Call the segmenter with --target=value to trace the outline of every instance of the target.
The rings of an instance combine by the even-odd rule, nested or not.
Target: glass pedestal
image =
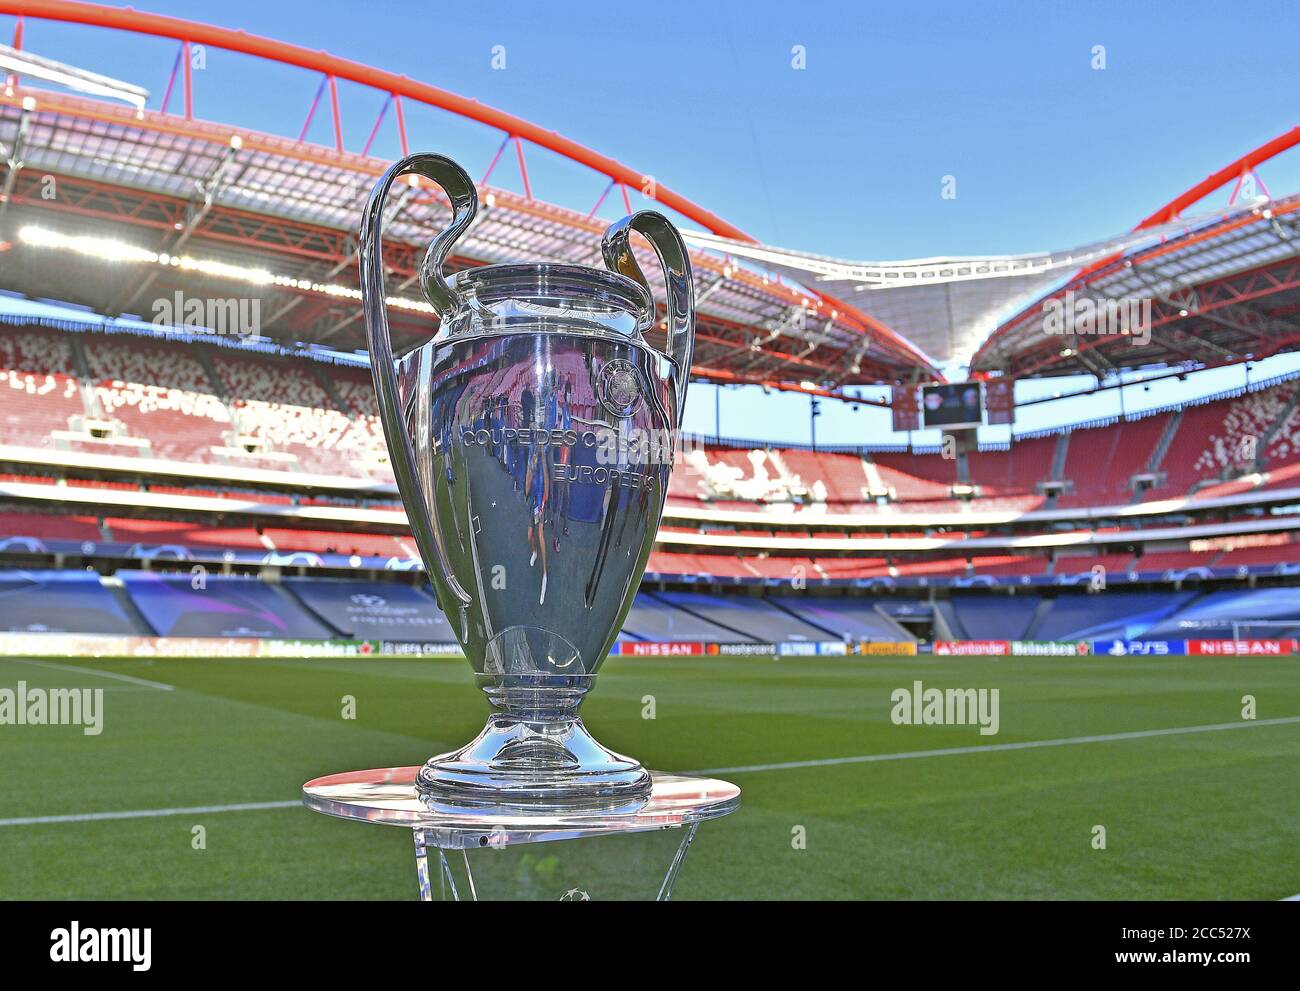
[[[653,788],[648,799],[618,807],[551,810],[500,806],[457,808],[434,805],[416,790],[417,766],[348,772],[314,779],[303,786],[303,804],[320,813],[412,829],[419,893],[422,900],[668,900],[700,823],[732,813],[739,805],[740,788],[727,782],[652,772]]]

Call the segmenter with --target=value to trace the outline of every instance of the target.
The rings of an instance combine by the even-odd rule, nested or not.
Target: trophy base
[[[303,787],[303,802],[309,809],[332,816],[412,829],[420,899],[483,900],[493,899],[592,900],[635,898],[669,899],[699,825],[727,815],[740,807],[740,789],[725,781],[685,777],[654,772],[650,797],[633,810],[574,810],[511,806],[448,810],[431,805],[414,785],[419,767],[391,767],[334,774],[308,781]]]
[[[492,806],[545,807],[558,810],[634,808],[649,799],[653,784],[651,774],[638,762],[600,746],[577,717],[551,722],[534,722],[494,714],[477,737],[461,749],[431,758],[416,774],[416,788],[427,805],[448,809]]]

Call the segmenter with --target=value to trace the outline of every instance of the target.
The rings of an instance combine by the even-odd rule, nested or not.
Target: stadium
[[[817,444],[766,441],[762,427],[683,436],[647,571],[586,714],[605,739],[666,769],[732,774],[746,791],[743,812],[700,834],[678,898],[871,898],[1284,899],[1300,891],[1295,764],[1300,754],[1300,368],[1268,364],[1300,350],[1300,195],[1272,195],[1262,176],[1300,141],[1295,127],[1244,153],[1228,148],[1210,175],[1113,238],[1051,253],[861,263],[767,246],[687,196],[651,179],[649,198],[684,230],[697,301],[695,382],[807,398],[813,415],[839,403],[890,416],[888,438]],[[403,75],[242,30],[83,2],[0,0],[0,73],[0,668],[5,686],[104,687],[115,732],[18,737],[0,813],[0,896],[11,898],[408,898],[404,842],[303,814],[297,788],[324,769],[416,762],[474,732],[482,707],[411,537],[375,401],[359,297],[357,224],[372,185],[390,163],[376,148],[418,149],[407,118],[429,113],[492,133],[496,154],[473,165],[483,211],[448,262],[453,271],[522,260],[595,265],[608,219],[643,207],[655,162],[639,171],[535,123]],[[452,210],[434,184],[415,181],[395,192],[386,227],[390,319],[398,346],[427,341],[438,320],[418,292],[420,255]],[[256,61],[268,75],[312,79],[316,97],[279,134],[201,117],[203,62],[221,52]],[[964,726],[901,727],[890,720],[890,691],[914,682],[1002,689],[1001,727],[991,740]],[[1193,398],[1044,427],[1032,425],[1054,382],[1092,380],[1064,395],[1131,395],[1156,382],[1207,383]],[[171,65],[163,93],[98,74],[95,52],[128,39]],[[598,199],[552,202],[528,169],[540,158],[598,178]],[[374,105],[364,145],[346,140],[339,94],[344,88]],[[54,867],[73,830],[98,853],[72,876]],[[50,24],[77,30],[74,47],[43,42]],[[1119,302],[1141,301],[1131,321],[1099,318]],[[193,825],[203,824],[212,848],[192,857]],[[358,700],[356,719],[337,718],[343,696]],[[1105,858],[1092,841],[1097,824],[1110,829]],[[793,825],[810,837],[790,864]]]

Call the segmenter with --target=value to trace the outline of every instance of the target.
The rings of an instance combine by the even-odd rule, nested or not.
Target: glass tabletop
[[[359,770],[315,778],[303,786],[303,803],[310,809],[338,817],[424,830],[427,845],[450,849],[464,849],[578,838],[584,836],[680,827],[725,816],[740,806],[740,789],[730,782],[653,772],[653,789],[648,799],[612,806],[550,808],[518,805],[441,806],[420,795],[414,784],[418,766]]]

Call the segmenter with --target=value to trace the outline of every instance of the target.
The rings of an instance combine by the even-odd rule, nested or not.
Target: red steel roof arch
[[[642,188],[646,175],[581,144],[510,113],[426,83],[334,55],[266,37],[171,16],[72,0],[0,0],[0,14],[59,21],[177,40],[185,44],[200,44],[322,73],[328,78],[343,79],[396,96],[406,97],[498,129],[510,137],[525,140],[585,166],[626,187]],[[904,355],[929,375],[942,378],[918,349],[883,323],[842,300],[810,287],[809,294],[824,306],[846,315],[860,333],[877,337],[886,347]],[[654,199],[717,235],[756,244],[755,238],[690,199],[656,182]]]
[[[1131,229],[1135,232],[1150,229],[1177,220],[1185,210],[1217,191],[1240,179],[1261,164],[1300,144],[1300,125],[1296,125],[1235,159],[1191,186],[1148,215]],[[1023,319],[1039,308],[1043,300],[1089,281],[1091,277],[1109,269],[1123,257],[1117,254],[1097,261],[1081,269],[1065,286],[1032,300],[1018,312],[1007,319],[986,338],[972,359],[971,367],[978,377],[985,377],[990,369],[980,367],[986,352],[994,348],[1004,336],[1014,331]],[[1091,350],[1105,343],[1103,338],[1085,345],[1083,350]],[[1152,255],[1160,252],[1158,248],[1145,250]],[[1240,221],[1230,221],[1226,226],[1234,226]]]

